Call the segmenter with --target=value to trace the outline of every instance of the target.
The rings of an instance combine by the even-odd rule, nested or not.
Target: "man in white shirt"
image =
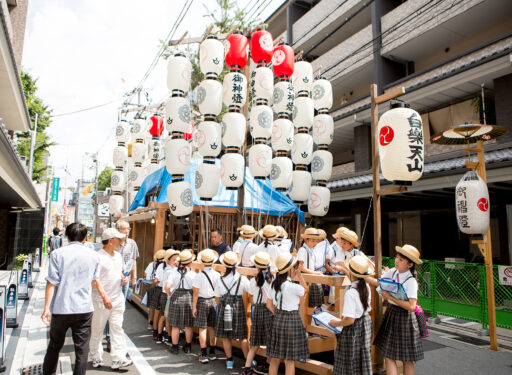
[[[111,347],[112,369],[118,369],[132,364],[132,361],[126,358],[126,343],[122,326],[125,307],[125,300],[121,288],[128,283],[128,279],[123,275],[123,263],[121,255],[114,250],[120,246],[120,239],[124,238],[125,234],[120,233],[116,228],[108,228],[103,232],[102,237],[103,249],[97,252],[100,259],[95,281],[93,281],[93,291],[92,295],[93,299],[94,311],[92,322],[92,330],[90,344],[90,355],[92,359],[92,366],[95,368],[103,366],[102,353],[103,353],[102,338],[105,325],[108,320],[112,337],[111,340],[112,346]]]

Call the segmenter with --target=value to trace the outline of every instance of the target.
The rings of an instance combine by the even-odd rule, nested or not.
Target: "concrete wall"
[[[10,15],[13,34],[12,40],[12,44],[17,65],[18,71],[21,71],[22,59],[24,43],[24,39],[26,26],[26,21],[28,8],[28,4],[29,0],[16,0],[17,6],[9,6],[9,11]]]

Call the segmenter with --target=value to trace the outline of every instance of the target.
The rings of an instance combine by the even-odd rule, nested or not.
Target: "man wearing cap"
[[[231,250],[230,246],[226,244],[223,240],[222,233],[221,229],[215,228],[211,230],[210,236],[211,244],[210,249],[214,250],[219,256],[224,253]]]
[[[125,308],[125,299],[120,286],[128,284],[128,280],[123,274],[123,262],[120,254],[114,250],[120,247],[120,241],[127,236],[121,233],[115,228],[108,228],[103,232],[102,237],[103,249],[98,251],[99,261],[99,266],[96,273],[96,279],[93,283],[93,298],[94,312],[92,322],[92,331],[90,345],[90,355],[92,359],[92,365],[94,368],[101,367],[103,363],[102,355],[103,351],[102,342],[103,331],[107,322],[109,322],[112,346],[111,347],[112,369],[118,369],[129,365],[133,362],[126,358],[127,349],[124,335],[124,331],[122,327]]]
[[[119,232],[125,235],[120,241],[120,245],[115,250],[121,254],[123,263],[123,270],[129,262],[132,261],[132,265],[130,273],[130,285],[134,288],[137,280],[136,261],[139,256],[139,252],[137,244],[134,240],[128,237],[130,230],[130,224],[124,220],[120,220],[116,222],[116,227]],[[123,286],[123,293],[126,297],[126,295],[128,288]]]

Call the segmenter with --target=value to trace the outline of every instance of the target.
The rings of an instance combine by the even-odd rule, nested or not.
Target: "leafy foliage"
[[[99,174],[98,179],[98,191],[105,191],[105,189],[111,185],[111,177],[113,170],[111,167],[108,166]]]

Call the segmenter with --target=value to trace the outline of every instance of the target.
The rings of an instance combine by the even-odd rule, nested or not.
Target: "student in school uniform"
[[[250,260],[250,256],[254,254],[258,251],[258,246],[253,242],[254,238],[259,234],[252,226],[248,225],[243,225],[239,233],[243,241],[236,249],[235,253],[239,254],[241,258],[241,266],[246,267],[252,267]]]
[[[196,275],[193,284],[193,305],[192,312],[194,319],[193,325],[198,328],[201,353],[199,360],[202,363],[209,363],[209,360],[216,360],[215,349],[216,340],[214,331],[216,321],[215,317],[216,313],[215,290],[215,286],[221,276],[218,272],[212,269],[212,265],[218,260],[218,255],[216,251],[209,249],[205,249],[198,254],[197,260],[204,265],[204,269]],[[210,344],[209,353],[207,345],[207,333],[208,335]]]
[[[320,271],[325,274],[334,274],[335,272],[331,264],[334,259],[334,252],[330,244],[327,239],[327,233],[323,229],[317,228],[319,235],[320,239],[319,243],[315,246],[314,251],[316,256],[324,262],[324,267]]]
[[[277,239],[277,230],[275,226],[271,225],[266,225],[259,231],[259,235],[262,241],[258,246],[257,251],[258,252],[262,251],[268,253],[272,259],[276,259],[278,255],[278,247],[276,246],[274,241]],[[251,263],[251,268],[253,265]],[[274,267],[274,265],[271,266]]]
[[[401,247],[396,245],[395,267],[383,273],[381,278],[387,278],[402,284],[409,301],[400,300],[393,297],[387,292],[382,292],[382,297],[388,299],[389,303],[373,343],[381,350],[385,360],[386,373],[393,375],[398,374],[396,361],[402,361],[404,375],[414,375],[414,363],[424,358],[423,348],[420,339],[419,330],[415,312],[417,301],[418,284],[415,266],[421,264],[420,253],[414,246],[406,244]],[[378,280],[371,278],[366,278],[367,282],[376,287],[378,286]]]
[[[274,244],[278,247],[278,253],[288,253],[291,251],[292,245],[292,241],[288,238],[288,234],[285,229],[281,226],[276,226],[277,234],[277,238],[275,242],[274,240]]]
[[[158,250],[156,254],[157,258],[157,262],[155,274],[153,280],[152,286],[154,289],[154,294],[151,299],[151,301],[148,300],[149,305],[154,308],[153,323],[153,340],[158,340],[158,326],[160,315],[160,301],[162,292],[162,288],[164,275],[164,271],[167,265],[165,261],[165,250],[161,249],[163,250]]]
[[[313,250],[320,241],[320,236],[316,228],[307,228],[301,236],[304,242],[302,247],[299,249],[298,254],[299,268],[301,272],[309,274],[322,275],[321,269],[324,267],[325,263],[317,256]],[[309,288],[309,296],[308,307],[314,307],[321,306],[324,302],[324,292],[321,284],[310,283]]]
[[[307,292],[308,287],[298,267],[298,260],[294,254],[280,254],[276,260],[277,274],[272,284],[271,296],[267,301],[267,307],[274,313],[274,317],[266,351],[267,356],[270,360],[269,375],[277,375],[280,361],[284,359],[286,371],[286,375],[293,375],[295,372],[295,361],[306,361],[309,356],[307,334],[299,312],[300,298]]]
[[[155,311],[158,307],[158,302],[160,291],[156,286],[151,285],[147,287],[148,298],[147,296],[147,306],[149,310],[148,319],[148,330],[152,330],[157,328],[157,322],[155,325],[154,322]],[[149,263],[145,270],[145,277],[147,281],[153,282],[155,277],[156,271],[158,266],[163,260],[165,254],[165,250],[158,250],[154,255],[153,262]]]
[[[334,269],[336,272],[347,273],[344,265],[345,260],[350,258],[356,255],[365,255],[362,251],[355,248],[359,247],[358,237],[356,233],[352,231],[345,227],[340,227],[333,236],[335,240],[332,245],[334,253],[334,258],[332,262],[334,265]]]
[[[244,358],[248,354],[246,310],[244,300],[247,300],[247,293],[250,291],[248,279],[236,271],[236,267],[240,262],[240,255],[231,251],[220,255],[219,262],[227,268],[223,276],[219,277],[215,286],[215,294],[218,305],[217,309],[217,320],[215,330],[215,337],[222,338],[223,345],[227,360],[226,365],[227,369],[233,369],[234,361],[232,355],[232,345],[231,340],[240,340]],[[231,308],[232,324],[231,331],[225,320],[225,315],[229,318],[229,313],[225,314],[226,310]]]
[[[239,227],[236,229],[239,234],[239,236],[235,242],[233,243],[232,250],[233,251],[236,253],[240,252],[238,250],[240,246],[243,242],[244,241],[240,234],[243,229],[245,225],[241,225],[243,226]]]
[[[180,251],[178,262],[178,267],[172,270],[168,279],[172,293],[169,304],[169,325],[171,328],[171,336],[172,340],[171,353],[176,354],[179,352],[178,345],[180,329],[184,329],[185,333],[186,343],[183,348],[184,353],[190,353],[192,343],[193,335],[192,294],[192,290],[195,276],[195,272],[191,271],[189,267],[190,263],[196,258],[190,249]]]
[[[271,294],[271,283],[273,279],[270,267],[275,263],[266,251],[259,251],[251,257],[251,261],[258,270],[258,274],[250,280],[250,288],[249,295],[252,296],[251,323],[251,330],[249,342],[250,346],[245,365],[242,375],[261,374],[268,374],[268,365],[260,365],[252,368],[253,361],[260,346],[267,346],[269,334],[272,324],[272,313],[268,309],[266,303]]]
[[[373,327],[371,318],[368,313],[371,309],[371,292],[369,284],[365,281],[365,277],[373,276],[374,270],[373,265],[366,256],[357,255],[346,260],[345,264],[347,271],[347,276],[350,280],[351,284],[345,294],[342,316],[342,320],[332,320],[328,323],[333,327],[343,327],[342,332],[337,335],[337,346],[335,357],[333,373],[336,375],[372,375],[371,341],[373,333]]]
[[[169,249],[165,251],[164,261],[165,259],[165,268],[161,268],[160,273],[157,277],[161,277],[162,281],[161,291],[160,295],[159,304],[160,316],[159,314],[158,327],[157,338],[155,342],[157,344],[168,343],[170,331],[170,327],[167,320],[165,316],[165,311],[169,294],[166,288],[167,281],[169,276],[170,272],[177,267],[177,262],[179,251],[173,249]],[[166,330],[164,335],[164,325]]]

